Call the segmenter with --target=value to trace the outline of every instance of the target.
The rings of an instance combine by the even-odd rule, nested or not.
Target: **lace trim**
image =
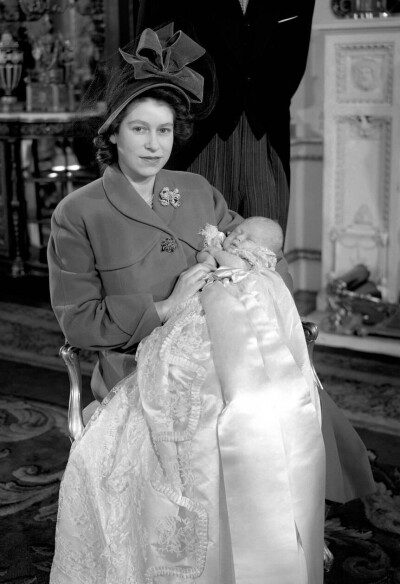
[[[162,338],[154,337],[154,344],[147,342],[142,348],[137,368],[140,389],[146,388],[141,396],[145,412],[147,402],[151,407],[150,434],[159,465],[150,480],[153,488],[179,508],[178,514],[162,517],[157,524],[157,542],[152,545],[160,556],[166,559],[173,557],[174,562],[193,558],[194,566],[152,566],[145,572],[146,584],[152,584],[157,577],[175,577],[186,581],[200,576],[205,566],[208,541],[208,514],[204,507],[190,496],[194,480],[190,455],[192,439],[198,426],[201,415],[201,389],[204,383],[207,371],[202,361],[202,347],[204,343],[205,318],[198,294],[187,301],[171,314],[170,318],[164,326]],[[157,368],[148,368],[151,364],[150,360],[156,353],[159,361]],[[155,410],[161,410],[163,415],[154,415]],[[180,379],[180,375],[184,375],[184,385]],[[207,335],[206,342],[210,343]]]
[[[200,230],[199,234],[203,237],[203,249],[206,249],[207,247],[214,246],[222,250],[222,244],[226,237],[224,233],[219,231],[217,227],[213,225],[207,223],[204,228]]]
[[[105,575],[109,584],[119,584],[123,573],[125,584],[159,584],[163,581],[190,582],[200,577],[204,570],[207,556],[209,521],[207,510],[194,496],[195,480],[192,457],[192,440],[201,418],[202,408],[200,392],[206,377],[210,344],[202,308],[198,296],[184,304],[163,327],[155,330],[140,346],[137,355],[138,369],[118,384],[104,400],[86,427],[82,438],[74,443],[60,493],[60,508],[56,549],[52,572],[52,584],[64,584],[69,581],[85,584],[97,584],[104,581]],[[151,489],[159,494],[160,513],[153,523],[148,525],[148,496]]]
[[[250,249],[236,249],[234,253],[243,259],[249,262],[250,266],[259,270],[265,269],[274,270],[277,262],[277,258],[276,254],[267,248],[258,246]]]

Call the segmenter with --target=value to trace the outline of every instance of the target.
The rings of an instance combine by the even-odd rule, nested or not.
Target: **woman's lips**
[[[161,159],[161,157],[141,157],[141,159],[147,162],[152,162],[150,163],[159,162]]]

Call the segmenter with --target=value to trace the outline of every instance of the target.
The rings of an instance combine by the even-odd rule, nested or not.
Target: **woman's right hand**
[[[167,313],[176,306],[191,297],[203,287],[209,273],[216,268],[206,263],[201,263],[193,266],[181,273],[170,296],[166,299],[155,303],[155,306],[162,323],[166,320]]]

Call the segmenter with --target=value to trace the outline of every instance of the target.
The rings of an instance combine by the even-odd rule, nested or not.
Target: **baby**
[[[282,257],[283,233],[279,224],[271,219],[263,217],[253,217],[246,219],[227,236],[218,231],[216,227],[208,225],[201,231],[206,245],[203,250],[197,254],[197,262],[202,263],[207,263],[214,267],[221,267],[237,268],[248,270],[255,265],[266,268],[275,269],[276,261]]]

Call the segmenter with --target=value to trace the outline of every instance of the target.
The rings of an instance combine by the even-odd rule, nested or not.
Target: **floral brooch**
[[[181,204],[181,196],[177,188],[172,191],[167,187],[164,187],[159,194],[159,200],[162,206],[168,206],[170,203],[174,208],[178,208]]]
[[[171,253],[175,251],[177,247],[177,243],[172,237],[168,237],[162,241],[161,244],[161,251],[164,252]]]

